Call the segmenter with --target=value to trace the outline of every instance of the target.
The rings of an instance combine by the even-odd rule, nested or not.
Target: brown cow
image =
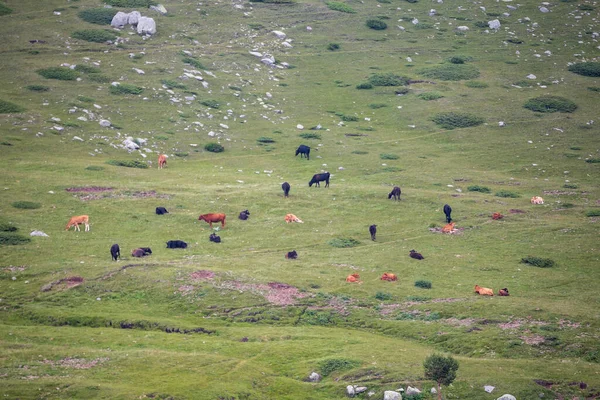
[[[359,279],[360,279],[360,277],[358,273],[355,273],[350,275],[346,278],[346,282],[353,283],[361,283]]]
[[[158,167],[159,169],[163,169],[166,165],[167,163],[167,159],[166,155],[162,154],[160,154],[158,158]]]
[[[492,215],[492,219],[494,220],[498,220],[503,219],[504,216],[501,213],[495,212]]]
[[[509,296],[509,293],[507,288],[502,288],[504,289],[500,289],[498,293],[499,296]]]
[[[380,279],[382,280],[389,281],[397,281],[397,277],[395,274],[391,273],[384,273],[381,277]]]
[[[298,218],[298,217],[293,214],[286,214],[285,219],[286,223],[296,222],[299,223],[303,223],[303,221]]]
[[[454,222],[450,222],[442,228],[442,233],[452,233],[454,230],[455,224]]]
[[[66,226],[65,230],[69,230],[71,226],[74,226],[76,231],[80,231],[79,225],[81,224],[85,224],[85,231],[89,231],[90,230],[89,225],[89,216],[87,215],[82,215],[80,216],[75,216],[71,218]]]
[[[222,224],[222,228],[226,227],[225,226],[225,222],[226,214],[220,213],[211,213],[209,214],[200,215],[198,219],[198,220],[202,221],[203,220],[209,223],[209,224],[212,229],[212,223],[215,222],[221,222]]]
[[[493,296],[494,294],[492,289],[488,288],[484,288],[477,285],[475,285],[475,289],[474,287],[475,293],[482,295]]]

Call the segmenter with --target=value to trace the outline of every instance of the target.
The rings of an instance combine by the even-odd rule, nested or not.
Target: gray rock
[[[492,392],[495,388],[494,386],[486,385],[485,384],[484,389],[487,393],[492,393]],[[501,126],[503,126],[502,124]]]
[[[167,10],[166,9],[162,4],[159,4],[155,6],[150,6],[150,10],[151,9],[158,12],[162,15],[166,15],[167,14]]]
[[[406,390],[406,394],[409,395],[416,395],[422,393],[420,392],[422,391],[417,388],[413,388],[415,387],[408,386],[408,388]]]
[[[127,23],[134,26],[138,26],[137,25],[141,16],[140,12],[136,11],[133,11],[129,13],[129,15]]]
[[[49,237],[48,235],[41,231],[35,230],[30,233],[30,236],[36,236],[45,237]]]
[[[544,13],[548,13],[549,11],[549,9],[545,7],[541,7],[539,8],[540,12]]]
[[[469,27],[465,26],[458,26],[456,29],[456,31],[463,32],[465,32],[469,30]]]
[[[266,54],[265,54],[261,60],[261,62],[269,66],[271,66],[275,64],[275,59],[272,55]]]
[[[124,147],[125,148],[130,151],[136,150],[140,148],[140,146],[131,139],[133,138],[127,138],[122,143]]]
[[[76,141],[75,140],[83,142],[84,140],[81,138],[77,136],[74,136],[72,140]]]
[[[498,19],[494,19],[496,20],[488,21],[488,25],[490,29],[498,30],[501,26],[500,22]]]
[[[517,398],[512,395],[508,394],[504,394],[504,395],[498,398],[497,400],[517,400],[515,399]]]
[[[125,27],[128,23],[129,18],[129,14],[119,11],[113,18],[111,22],[111,26],[117,28],[121,28]]]
[[[402,400],[402,398],[401,394],[395,391],[385,391],[384,394],[383,400]]]
[[[437,394],[437,389],[434,387],[432,387],[430,391],[431,394]]]
[[[321,377],[318,373],[314,372],[313,372],[309,375],[308,380],[310,382],[319,382],[321,381]]]
[[[434,9],[430,9],[429,14],[430,17],[435,16],[437,13],[438,12]]]
[[[110,121],[102,119],[102,120],[99,121],[100,126],[105,127],[110,127],[112,125]]]
[[[352,385],[348,385],[346,388],[346,392],[348,397],[354,397],[356,394],[354,387]]]
[[[534,74],[530,74],[526,76],[528,77],[526,78],[533,80],[535,80],[537,78]]]
[[[357,395],[358,394],[365,392],[367,389],[367,387],[359,387],[355,386],[354,389]]]
[[[284,39],[286,38],[286,34],[284,32],[280,31],[272,31],[272,33],[276,36],[277,36],[278,39]]]
[[[140,17],[138,22],[137,29],[137,33],[139,34],[154,35],[156,32],[156,24],[153,18],[145,17]]]

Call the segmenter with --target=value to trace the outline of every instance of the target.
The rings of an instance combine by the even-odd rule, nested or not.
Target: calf
[[[450,222],[442,228],[442,233],[452,233],[454,230],[455,224],[454,222]]]
[[[214,233],[212,233],[209,237],[210,242],[219,243],[221,242],[221,238]]]
[[[297,259],[298,256],[296,251],[294,250],[290,252],[288,252],[285,254],[285,258],[287,259]]]
[[[301,155],[301,159],[304,156],[306,156],[307,160],[309,160],[310,148],[309,146],[304,145],[300,145],[297,149],[295,155],[296,157],[299,153]]]
[[[504,216],[501,213],[495,212],[492,215],[492,219],[494,220],[498,220],[503,219]]]
[[[222,228],[224,228],[225,224],[225,222],[226,214],[220,213],[210,213],[212,214],[208,214],[200,215],[198,219],[199,220],[203,220],[209,223],[209,224],[212,229],[212,223],[215,222],[221,222],[222,224]]]
[[[401,200],[400,196],[401,194],[401,189],[397,186],[396,185],[388,195],[388,199],[392,199],[392,198],[397,201]]]
[[[248,210],[243,210],[245,211],[240,212],[239,217],[240,220],[247,220],[250,214]]]
[[[299,223],[303,223],[303,221],[298,218],[298,217],[293,214],[287,214],[285,217],[286,224],[287,223],[295,222]]]
[[[158,167],[159,169],[163,169],[166,165],[167,163],[167,159],[166,155],[162,154],[160,154],[158,158]]]
[[[111,254],[114,261],[117,261],[120,256],[120,248],[118,244],[113,244],[110,249]]]
[[[326,173],[316,174],[314,175],[309,183],[309,187],[312,187],[312,184],[316,184],[317,187],[320,187],[320,181],[325,181],[326,183],[325,187],[328,187],[329,185],[330,173],[328,172],[324,172]]]
[[[538,196],[535,196],[531,198],[531,204],[540,205],[540,204],[544,204],[544,201],[542,197]]]
[[[412,258],[419,260],[423,260],[425,258],[422,255],[414,250],[410,250],[409,256]]]
[[[85,227],[85,231],[89,231],[90,230],[89,225],[89,216],[85,215],[80,215],[82,216],[75,216],[73,217],[69,220],[65,230],[69,230],[71,226],[74,226],[76,231],[80,231],[79,225],[84,223]]]
[[[494,294],[492,289],[488,288],[484,288],[477,285],[475,285],[475,289],[474,287],[475,293],[482,295],[493,296]]]
[[[284,182],[282,185],[282,188],[284,192],[284,197],[288,197],[291,186],[290,185],[288,182]]]
[[[143,257],[147,255],[152,254],[151,250],[148,248],[138,248],[133,250],[132,251],[132,256],[135,257]]]
[[[171,240],[167,242],[166,241],[167,248],[173,249],[178,248],[183,248],[183,249],[187,248],[187,243],[183,241],[179,240]]]
[[[371,236],[372,241],[375,241],[376,239],[376,233],[377,231],[376,226],[378,225],[372,225],[369,227],[369,231]]]
[[[446,217],[447,223],[451,223],[452,221],[451,215],[452,209],[448,204],[445,204],[443,208],[443,211]]]
[[[397,277],[395,274],[391,273],[384,273],[381,277],[380,279],[382,280],[389,281],[397,281]]]
[[[355,273],[348,276],[347,275],[346,282],[353,283],[360,283],[360,277],[358,273]]]
[[[509,296],[509,293],[507,288],[502,288],[504,289],[500,289],[498,293],[499,296]]]
[[[167,208],[161,207],[156,207],[156,209],[155,211],[157,215],[163,215],[169,212],[165,209]]]

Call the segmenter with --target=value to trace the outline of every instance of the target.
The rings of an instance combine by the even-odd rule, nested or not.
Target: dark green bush
[[[495,195],[496,197],[507,198],[517,198],[521,197],[520,195],[514,192],[507,191],[503,190],[496,192]]]
[[[433,24],[421,22],[414,25],[415,30],[416,29],[431,29],[435,26]]]
[[[175,156],[183,158],[189,156],[189,153],[187,152],[175,152],[174,154]]]
[[[332,373],[336,371],[341,371],[350,369],[355,368],[360,366],[360,362],[358,361],[346,359],[330,359],[322,361],[319,365],[319,368],[322,376],[328,376]]]
[[[148,164],[142,161],[134,160],[110,160],[106,162],[106,163],[111,165],[132,168],[148,169]]]
[[[41,69],[36,71],[38,74],[47,79],[66,80],[70,81],[71,80],[76,80],[76,78],[80,76],[78,72],[65,67],[48,67],[50,68]]]
[[[429,101],[436,100],[444,97],[441,93],[435,92],[426,92],[418,95],[418,97],[424,100]]]
[[[200,104],[214,109],[218,109],[220,106],[220,104],[215,100],[203,100],[205,101],[201,101]]]
[[[95,171],[100,171],[105,169],[103,168],[105,167],[92,165],[85,168],[86,170]]]
[[[258,144],[259,143],[275,143],[276,141],[274,139],[267,137],[262,136],[257,139]]]
[[[488,187],[476,185],[470,185],[472,186],[468,186],[467,189],[469,191],[485,193],[491,193],[491,189]]]
[[[259,2],[273,4],[288,4],[295,3],[295,0],[249,0],[252,2]]]
[[[365,82],[367,83],[361,83],[356,86],[356,88],[360,90],[371,89],[373,88],[373,85],[371,83]]]
[[[372,103],[367,106],[372,109],[378,109],[388,107],[388,104],[382,103]]]
[[[88,76],[89,80],[94,82],[101,83],[107,83],[111,81],[112,80],[108,77],[104,75],[100,74],[89,74]]]
[[[338,248],[345,248],[354,247],[360,244],[360,242],[354,239],[350,238],[335,238],[327,242],[332,246]]]
[[[486,21],[475,21],[473,25],[478,28],[487,29],[489,26],[488,22]]]
[[[19,113],[25,111],[25,108],[11,102],[5,101],[0,99],[0,114]]]
[[[377,30],[384,30],[387,28],[387,24],[383,21],[382,20],[373,18],[374,19],[368,19],[366,22],[366,26],[372,29]]]
[[[105,3],[112,6],[119,7],[129,8],[142,7],[148,8],[152,5],[157,5],[158,3],[153,0],[104,0],[104,4]]]
[[[542,268],[549,268],[554,266],[555,262],[551,259],[547,258],[543,258],[531,256],[527,256],[529,257],[522,258],[520,262],[523,263]]]
[[[359,120],[360,119],[356,116],[352,115],[338,114],[338,115],[342,121],[349,122],[355,122]]]
[[[114,41],[117,37],[117,35],[111,31],[106,30],[94,29],[88,29],[86,30],[79,30],[72,33],[71,36],[72,38],[84,40],[89,42],[102,43],[109,41]]]
[[[419,73],[424,76],[431,79],[438,79],[444,81],[454,81],[474,79],[480,76],[479,70],[475,67],[471,65],[451,64],[444,64],[442,65],[436,66],[420,70]]]
[[[466,83],[465,81],[465,86],[469,87],[470,88],[486,88],[490,86],[487,83],[479,81],[467,81]]]
[[[575,189],[577,189],[579,185],[571,183],[567,183],[563,185],[564,188]]]
[[[190,57],[185,57],[182,59],[183,63],[188,64],[196,68],[201,69],[206,69],[204,65],[198,60],[194,58]]]
[[[31,241],[30,237],[22,236],[22,235],[9,232],[0,232],[0,245],[18,245],[27,243]]]
[[[91,23],[102,25],[110,25],[113,18],[116,15],[117,11],[116,9],[108,8],[96,8],[92,9],[81,10],[78,14],[78,16],[85,21]]]
[[[118,85],[111,85],[109,91],[112,94],[118,95],[125,94],[129,94],[138,95],[142,93],[144,89],[141,87],[129,84],[122,83]]]
[[[327,47],[328,50],[332,51],[339,50],[340,48],[340,44],[338,43],[329,43]]]
[[[600,163],[600,158],[589,158],[584,161],[587,163]]]
[[[431,289],[432,285],[433,284],[429,281],[423,280],[417,280],[414,285],[417,287],[427,289]]]
[[[375,86],[405,86],[409,84],[410,78],[396,75],[392,73],[388,73],[384,74],[374,74],[369,77],[369,83]]]
[[[407,296],[406,299],[407,301],[418,302],[423,302],[428,301],[432,298],[428,297],[422,296],[416,296],[410,295],[412,296]]]
[[[187,89],[185,85],[179,82],[172,80],[171,80],[164,79],[160,81],[164,85],[169,89],[176,89],[174,88],[181,89]]]
[[[592,210],[587,211],[585,215],[588,217],[599,217],[600,215],[600,210],[596,209]]]
[[[356,150],[351,152],[353,154],[357,154],[361,155],[368,154],[368,153],[369,152],[360,150]]]
[[[300,137],[306,139],[321,139],[321,135],[317,133],[310,133],[306,132],[308,133],[302,133],[298,135]]]
[[[22,209],[37,209],[42,207],[41,203],[26,201],[17,201],[10,204],[15,208]]]
[[[77,64],[74,69],[79,72],[84,73],[96,74],[101,72],[102,71],[98,68],[82,64]]]
[[[333,1],[328,1],[330,2],[326,2],[327,7],[332,10],[347,13],[356,13],[356,11],[351,7],[345,3],[341,2]]]
[[[26,86],[26,89],[37,92],[46,92],[50,90],[51,89],[47,86],[34,84],[32,85],[30,85]]]
[[[577,109],[577,105],[572,101],[562,97],[556,96],[549,96],[542,96],[528,100],[524,105],[524,107],[535,112],[548,113],[560,112],[571,113]]]
[[[409,93],[411,91],[408,88],[404,87],[403,88],[395,89],[395,94],[398,95],[404,95]]]
[[[0,221],[0,232],[13,232],[17,231],[17,227],[14,226],[4,221]]]
[[[600,62],[584,62],[582,63],[577,63],[569,66],[568,70],[574,73],[585,76],[592,77],[600,77]]]
[[[588,87],[586,88],[590,91],[596,92],[600,92],[600,87]]]
[[[434,122],[444,128],[449,130],[457,128],[461,128],[477,126],[483,124],[485,120],[483,118],[475,116],[471,114],[458,113],[454,112],[446,112],[437,114],[432,118],[433,122]]]
[[[383,292],[377,292],[375,296],[374,295],[375,299],[383,301],[390,300],[394,297],[391,294]]]
[[[80,95],[80,96],[77,97],[77,100],[84,103],[94,103],[95,101],[95,99],[90,97]]]
[[[204,149],[209,152],[219,153],[224,151],[224,147],[221,145],[217,143],[209,143],[204,146]]]
[[[399,156],[395,154],[387,153],[381,153],[380,155],[380,159],[385,160],[394,160],[399,159]]]
[[[0,16],[7,15],[13,12],[14,11],[5,5],[1,3],[0,4]]]

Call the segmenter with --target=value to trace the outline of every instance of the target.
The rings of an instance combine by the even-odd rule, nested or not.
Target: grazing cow
[[[69,230],[71,226],[74,226],[76,231],[80,231],[79,225],[84,223],[85,227],[85,231],[89,231],[90,230],[89,225],[89,216],[87,215],[82,215],[80,216],[75,216],[73,217],[69,220],[65,230]]]
[[[288,197],[291,186],[290,185],[288,182],[284,182],[282,185],[282,188],[284,192],[284,197]]]
[[[423,260],[425,258],[422,255],[414,250],[410,250],[409,256],[412,258],[419,260]]]
[[[398,279],[396,275],[392,273],[384,273],[381,277],[380,279],[382,280],[389,281],[397,281],[397,279]]]
[[[372,241],[375,241],[376,239],[376,233],[377,231],[376,226],[378,225],[372,225],[369,227],[369,231],[371,236]]]
[[[250,214],[248,210],[241,211],[238,218],[241,220],[246,220],[248,219]]]
[[[445,204],[443,208],[443,211],[446,217],[447,223],[451,223],[452,221],[451,215],[452,209],[449,204]]]
[[[300,145],[296,151],[295,155],[296,157],[299,153],[301,155],[301,159],[304,156],[306,156],[307,160],[309,160],[310,148],[309,146],[304,145]]]
[[[144,257],[144,256],[152,254],[150,248],[139,248],[132,250],[132,256],[135,257]]]
[[[498,220],[503,219],[504,216],[501,213],[495,212],[492,215],[492,219],[494,220]]]
[[[287,259],[297,259],[298,255],[296,251],[294,250],[290,252],[288,252],[285,254],[285,258]]]
[[[360,283],[360,277],[358,273],[355,273],[348,276],[347,275],[346,282],[353,283]]]
[[[167,248],[173,249],[177,248],[181,248],[185,249],[188,246],[186,242],[179,240],[171,240],[167,242],[166,241]]]
[[[504,289],[500,289],[498,293],[499,296],[509,296],[509,293],[507,288],[502,288]]]
[[[163,169],[166,165],[167,163],[167,156],[163,154],[160,154],[158,158],[158,167],[159,169]]]
[[[222,228],[224,228],[225,224],[225,222],[226,214],[220,213],[211,213],[209,214],[200,215],[198,219],[198,220],[202,221],[203,220],[210,224],[211,229],[212,227],[212,223],[215,222],[221,222],[222,224]]]
[[[209,236],[209,240],[212,242],[219,243],[221,242],[221,238],[214,233],[213,233]]]
[[[442,228],[442,233],[452,233],[454,230],[455,224],[454,222],[450,222]]]
[[[531,198],[531,204],[540,205],[540,204],[544,204],[544,201],[542,197],[538,196],[535,196]]]
[[[314,175],[309,183],[309,187],[312,187],[312,184],[316,184],[317,187],[320,187],[320,181],[325,181],[326,183],[325,187],[328,187],[329,185],[330,173],[328,172],[324,172],[326,173],[316,174]]]
[[[400,198],[401,194],[401,189],[397,186],[396,185],[388,195],[388,199],[392,199],[392,198],[397,201],[402,199]]]
[[[167,208],[161,207],[156,207],[156,209],[155,211],[157,215],[163,215],[169,212],[165,209]]]
[[[287,223],[295,222],[299,223],[303,223],[303,221],[301,220],[293,214],[287,214],[285,217],[286,224]]]
[[[488,288],[484,288],[477,285],[475,285],[475,289],[474,287],[475,293],[482,295],[493,296],[494,294],[492,289]]]
[[[113,244],[110,249],[111,254],[114,261],[117,261],[120,256],[120,248],[118,244]]]

